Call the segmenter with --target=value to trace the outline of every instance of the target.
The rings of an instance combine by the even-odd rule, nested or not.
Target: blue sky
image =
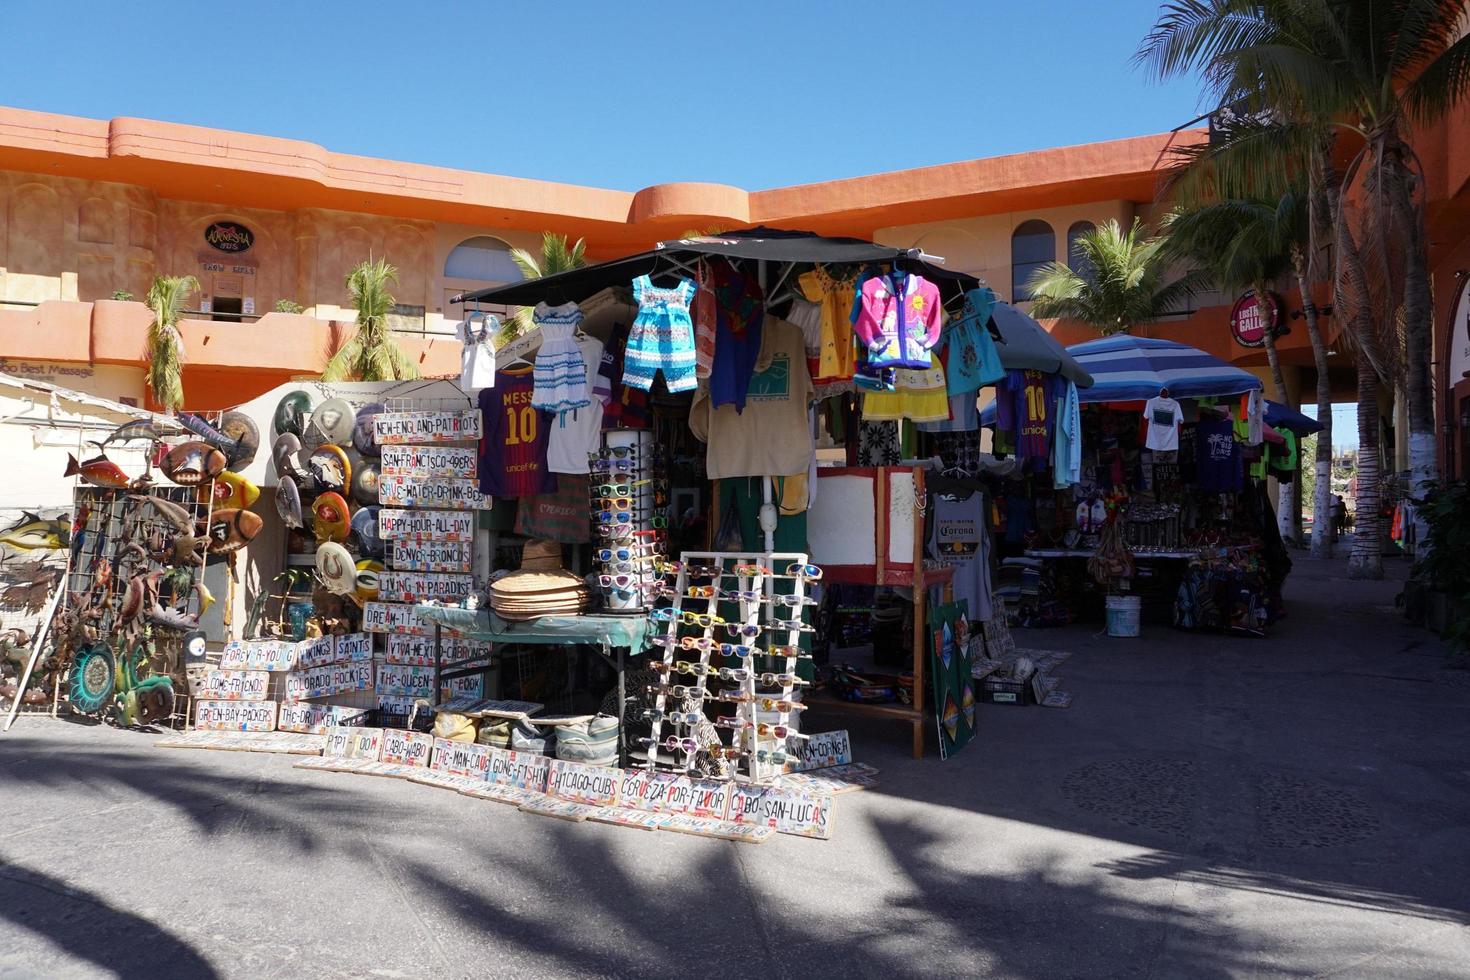
[[[1333,445],[1334,449],[1356,449],[1358,445],[1357,420],[1357,403],[1334,403],[1332,407]],[[1299,411],[1312,418],[1317,418],[1316,405],[1314,401],[1304,401]]]
[[[1199,114],[1197,87],[1188,81],[1159,85],[1129,61],[1159,10],[1150,0],[1092,0],[928,2],[642,2],[480,3],[264,0],[220,5],[174,2],[48,4],[19,0],[5,5],[10,41],[0,62],[0,102],[24,108],[101,118],[129,115],[310,140],[332,150],[622,189],[675,180],[707,180],[758,189],[1169,130]]]

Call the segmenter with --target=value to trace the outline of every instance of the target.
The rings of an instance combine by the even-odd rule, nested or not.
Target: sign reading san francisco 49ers
[[[419,511],[383,508],[379,512],[379,533],[382,538],[388,540],[422,540],[467,542],[472,540],[477,518],[473,511]]]
[[[382,447],[379,463],[380,475],[389,476],[473,478],[477,473],[477,449],[452,446],[431,446],[391,445]]]
[[[435,507],[461,509],[490,509],[491,502],[480,489],[477,481],[472,479],[426,478],[380,475],[378,485],[380,504],[402,507]]]
[[[373,416],[374,437],[377,444],[401,444],[421,442],[448,442],[478,440],[482,433],[482,422],[479,408],[456,412],[433,411],[382,413]]]

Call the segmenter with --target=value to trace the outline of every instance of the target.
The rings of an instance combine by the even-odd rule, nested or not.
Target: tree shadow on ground
[[[220,975],[202,953],[183,940],[142,917],[112,905],[92,893],[38,871],[19,866],[0,855],[0,919],[59,948],[61,955],[72,961],[84,961],[125,980],[158,980],[165,977],[214,978]]]

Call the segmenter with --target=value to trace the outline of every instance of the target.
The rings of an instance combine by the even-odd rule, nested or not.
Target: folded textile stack
[[[508,621],[524,621],[546,616],[581,615],[587,607],[589,592],[583,580],[571,573],[562,570],[548,571],[531,571],[524,570],[506,575],[490,585],[490,602],[492,610],[501,618]]]

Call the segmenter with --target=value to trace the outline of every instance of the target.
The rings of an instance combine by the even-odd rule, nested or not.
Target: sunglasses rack
[[[647,431],[614,430],[603,433],[603,449],[589,454],[589,514],[595,533],[593,554],[598,570],[596,577],[607,612],[643,615],[650,607],[661,579],[656,569],[665,556],[667,489],[661,458],[652,434]]]
[[[676,760],[674,768],[694,773],[700,752],[712,749],[738,764],[742,761],[752,782],[767,782],[785,771],[788,739],[806,737],[797,732],[800,704],[795,697],[801,633],[809,631],[807,582],[820,577],[804,553],[684,552],[681,561],[664,566],[674,573],[674,585],[662,594],[670,603],[650,613],[656,644],[661,645],[663,683],[654,690],[647,768],[656,769],[661,749]],[[702,746],[693,731],[707,719],[702,708],[710,700],[733,705],[734,713],[715,720],[716,730],[731,729],[731,745]],[[709,690],[711,677],[734,684],[717,692]],[[781,666],[763,672],[757,668],[757,657]],[[714,653],[721,653],[721,667],[711,665]],[[675,683],[675,674],[689,678],[689,683]]]

